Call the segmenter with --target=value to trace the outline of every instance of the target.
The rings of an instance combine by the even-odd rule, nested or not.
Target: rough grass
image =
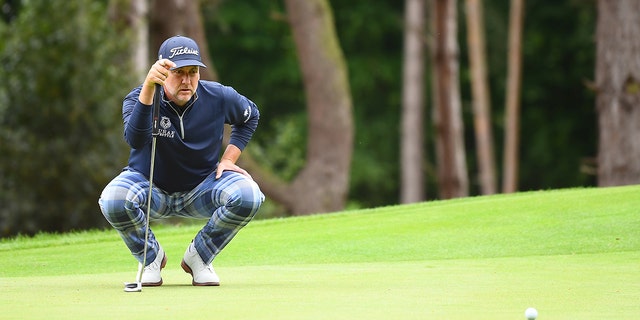
[[[0,306],[4,319],[47,318],[116,318],[131,317],[153,319],[187,318],[262,319],[465,319],[519,319],[529,305],[537,308],[541,319],[623,319],[635,317],[640,310],[640,276],[638,265],[640,258],[640,186],[557,190],[468,198],[303,217],[254,221],[245,228],[213,263],[223,282],[220,288],[194,288],[178,265],[184,250],[198,228],[194,226],[177,227],[153,226],[155,233],[168,255],[169,263],[163,274],[165,285],[159,288],[147,288],[141,293],[122,293],[122,282],[134,280],[136,264],[114,231],[108,230],[4,240],[0,242]]]

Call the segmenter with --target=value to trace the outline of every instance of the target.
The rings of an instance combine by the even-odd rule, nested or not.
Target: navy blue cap
[[[199,48],[196,42],[190,38],[178,35],[165,40],[160,47],[158,54],[158,59],[168,59],[175,63],[177,68],[188,66],[198,66],[206,68],[206,66],[202,62]]]

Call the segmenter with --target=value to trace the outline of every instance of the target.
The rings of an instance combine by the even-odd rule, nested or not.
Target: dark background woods
[[[32,1],[27,4],[7,0],[2,2],[0,57],[0,195],[0,235],[31,234],[40,231],[61,231],[105,226],[96,202],[102,188],[125,164],[128,149],[122,141],[120,109],[123,96],[140,81],[129,61],[126,45],[133,40],[132,32],[124,32],[109,19],[108,9],[115,1],[84,0],[64,2]],[[565,0],[545,3],[530,1],[526,4],[522,47],[521,136],[519,159],[518,189],[522,191],[596,185],[596,165],[598,128],[593,87],[596,48],[595,35],[597,16],[596,2],[587,0]],[[211,60],[219,81],[232,86],[259,104],[262,116],[260,127],[247,152],[281,180],[293,180],[305,164],[308,122],[303,81],[284,2],[266,1],[200,1],[200,10]],[[400,167],[399,149],[402,93],[403,1],[359,1],[330,1],[336,32],[346,63],[351,96],[354,127],[353,150],[346,203],[346,208],[363,208],[399,203]],[[488,67],[494,138],[498,172],[501,168],[504,116],[509,2],[486,1],[484,5]],[[480,195],[472,125],[472,114],[463,2],[459,1],[458,27],[461,100],[470,195]],[[431,81],[427,76],[424,132],[426,156],[424,160],[427,199],[439,199],[432,120]],[[273,201],[264,209],[263,216],[289,215],[288,210]],[[425,46],[437,35],[426,33]],[[426,74],[433,68],[427,63]],[[151,56],[158,48],[150,48]]]

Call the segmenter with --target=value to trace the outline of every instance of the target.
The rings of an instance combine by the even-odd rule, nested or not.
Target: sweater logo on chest
[[[160,121],[160,127],[158,133],[159,136],[169,138],[173,138],[175,133],[175,131],[168,130],[171,126],[170,118],[163,116]]]
[[[167,117],[163,116],[160,121],[160,126],[164,129],[168,129],[171,125],[170,119]]]

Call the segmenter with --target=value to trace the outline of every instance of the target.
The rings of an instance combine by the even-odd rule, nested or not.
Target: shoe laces
[[[211,264],[205,264],[204,261],[203,262],[199,256],[198,256],[196,260],[196,264],[198,265],[198,269],[199,269],[202,271],[208,271],[211,273],[215,272],[214,271],[213,268]]]
[[[159,269],[159,264],[155,262],[152,262],[152,263],[145,267],[145,271],[154,271]]]
[[[189,248],[189,253],[193,256],[193,260],[195,261],[196,266],[192,266],[192,268],[195,267],[201,271],[207,271],[210,273],[214,274],[215,272],[212,266],[212,264],[206,264],[199,255],[192,242],[192,244]]]
[[[157,257],[153,262],[145,267],[145,271],[155,271],[159,270],[162,263],[162,260],[158,261]]]

